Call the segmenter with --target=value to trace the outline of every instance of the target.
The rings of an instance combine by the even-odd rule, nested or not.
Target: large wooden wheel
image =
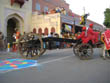
[[[77,57],[78,55],[78,44],[75,44],[73,47],[73,52]]]
[[[81,59],[85,60],[92,59],[93,55],[93,49],[91,45],[89,44],[82,44],[78,46],[78,54],[80,58]]]
[[[45,51],[43,47],[43,42],[41,36],[37,34],[33,33],[28,33],[20,37],[18,44],[19,51],[21,56],[24,58],[29,59],[35,59],[43,54]]]

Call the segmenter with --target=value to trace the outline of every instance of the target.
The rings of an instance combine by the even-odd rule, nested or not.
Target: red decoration
[[[13,5],[14,1],[15,0],[11,0],[11,5]]]
[[[109,29],[107,30],[102,34],[104,37],[104,42],[107,50],[110,50],[110,30]]]
[[[11,0],[11,5],[15,4],[13,3],[18,3],[20,6],[20,8],[24,5],[25,1],[29,1],[27,0]]]

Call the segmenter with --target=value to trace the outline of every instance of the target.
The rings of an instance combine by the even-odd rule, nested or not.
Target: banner
[[[110,30],[106,30],[103,34],[104,38],[104,42],[107,50],[109,50],[110,48]]]

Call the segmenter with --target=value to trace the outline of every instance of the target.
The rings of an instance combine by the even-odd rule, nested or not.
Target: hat
[[[89,24],[90,27],[93,27],[93,24]]]
[[[82,30],[86,30],[86,29],[85,25],[82,29]]]

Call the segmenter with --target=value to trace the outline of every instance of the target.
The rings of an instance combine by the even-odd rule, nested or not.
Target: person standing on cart
[[[90,14],[84,14],[81,18],[80,24],[83,25],[81,34],[77,37],[77,39],[81,39],[82,43],[86,44],[87,43],[89,42],[90,38],[89,36],[88,38],[88,34],[85,26],[86,26],[86,22],[87,18],[89,15]],[[81,43],[79,40],[77,41]]]
[[[98,42],[98,38],[99,32],[95,32],[93,29],[93,24],[89,24],[89,29],[88,27],[87,35],[92,42],[92,44],[94,44]]]
[[[86,34],[86,28],[85,25],[82,29],[82,31],[80,35],[78,37],[77,35],[78,43],[82,43],[81,42],[85,44],[86,43],[88,43],[89,39]]]

